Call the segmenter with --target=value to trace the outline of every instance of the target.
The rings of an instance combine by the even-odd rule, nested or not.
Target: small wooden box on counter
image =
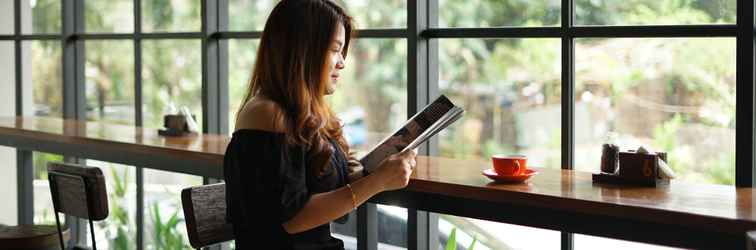
[[[182,136],[192,134],[197,134],[194,132],[189,130],[187,119],[187,117],[183,115],[164,115],[164,129],[159,129],[158,134],[162,136]],[[192,115],[192,119],[196,119],[194,115]]]
[[[618,156],[619,164],[619,172],[616,174],[600,173],[591,175],[593,182],[604,183],[633,185],[650,186],[654,187],[660,185],[665,185],[669,183],[669,179],[662,179],[660,176],[660,170],[658,164],[660,158],[666,162],[666,153],[662,152],[658,152],[638,153],[634,151],[629,151],[625,152],[619,152]]]

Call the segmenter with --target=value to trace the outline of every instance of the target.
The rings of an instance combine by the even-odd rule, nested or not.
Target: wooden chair
[[[104,177],[101,170],[98,168],[68,163],[60,163],[50,162],[47,167],[51,193],[58,232],[60,240],[61,249],[66,249],[64,244],[58,212],[84,219],[88,219],[89,223],[93,249],[96,250],[96,243],[94,233],[93,220],[102,220],[107,218],[109,212],[107,195]]]
[[[181,197],[189,241],[192,247],[199,249],[199,248],[234,239],[232,225],[226,221],[226,208],[225,183],[212,184],[186,188],[182,190]]]

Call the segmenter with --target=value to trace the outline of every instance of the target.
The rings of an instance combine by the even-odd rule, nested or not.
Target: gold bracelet
[[[353,210],[356,209],[357,204],[356,200],[356,196],[350,184],[348,183],[347,182],[346,186],[350,191],[352,199],[353,206]]]

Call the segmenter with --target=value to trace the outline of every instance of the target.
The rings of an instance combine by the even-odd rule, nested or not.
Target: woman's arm
[[[352,192],[347,186],[329,192],[316,194],[312,196],[302,209],[290,220],[283,224],[284,229],[290,234],[299,233],[330,222],[352,211],[353,207]],[[373,175],[358,180],[352,183],[351,186],[355,196],[355,200],[357,207],[374,195],[384,190],[382,181],[379,180],[378,176]]]
[[[352,190],[347,187],[343,187],[329,192],[313,195],[300,211],[291,219],[283,224],[283,228],[290,234],[299,233],[330,222],[348,213],[369,199],[370,197],[383,191],[397,189],[405,187],[409,180],[412,170],[411,162],[413,162],[416,155],[416,151],[409,151],[403,154],[396,154],[383,161],[376,171],[365,177],[357,180],[351,184]],[[352,191],[354,194],[355,201],[352,200]]]

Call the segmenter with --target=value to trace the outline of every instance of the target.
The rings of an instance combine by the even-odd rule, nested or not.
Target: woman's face
[[[342,55],[343,46],[345,42],[345,30],[342,24],[337,25],[337,26],[328,51],[327,53],[326,68],[326,72],[328,75],[328,79],[326,89],[326,95],[334,94],[336,85],[340,76],[340,71],[345,67],[344,63],[344,59]]]

